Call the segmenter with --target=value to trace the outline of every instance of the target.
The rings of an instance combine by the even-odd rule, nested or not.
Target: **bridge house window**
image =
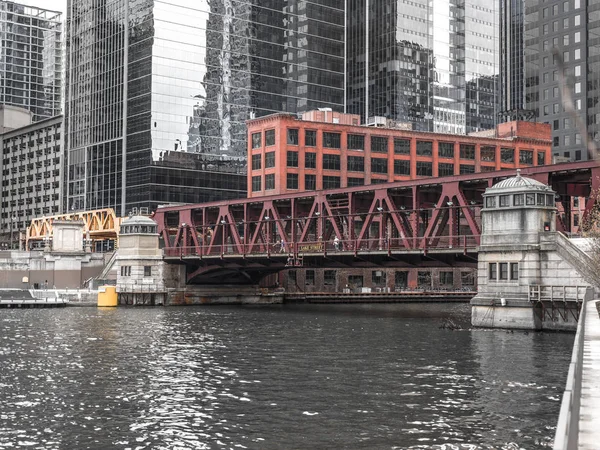
[[[496,207],[496,197],[487,197],[486,200],[486,208],[492,208]]]
[[[517,263],[510,263],[510,279],[513,280],[518,280],[519,278],[519,264]]]
[[[265,133],[265,142],[266,146],[271,146],[275,145],[275,130],[267,130]]]
[[[454,158],[454,143],[440,142],[438,145],[438,154],[440,158]]]
[[[386,153],[388,152],[388,144],[387,146],[388,139],[385,137],[376,136],[372,136],[371,139],[371,152]]]
[[[323,157],[323,169],[326,170],[340,170],[340,155],[324,154]]]
[[[121,266],[120,271],[121,276],[130,276],[131,274],[131,266]]]
[[[358,135],[348,134],[347,139],[348,139],[348,143],[347,145],[349,150],[364,150],[364,136],[362,135]]]
[[[255,133],[252,133],[252,148],[260,148],[261,146],[261,133],[259,132]]]
[[[364,172],[364,158],[359,156],[348,156],[347,165],[347,170],[353,172]]]
[[[432,151],[433,143],[429,141],[417,141],[416,148],[416,152],[417,156],[430,156],[432,155]]]
[[[410,175],[410,161],[406,160],[394,160],[394,174],[399,175]]]
[[[489,276],[489,280],[497,280],[497,263],[489,263],[489,270],[488,274]]]
[[[308,152],[306,153],[305,154],[305,168],[309,169],[312,168],[312,169],[316,168],[316,153]]]
[[[271,168],[275,167],[275,152],[269,152],[265,154],[265,168]]]
[[[530,206],[535,205],[535,194],[533,193],[527,193],[526,196],[526,205]]]
[[[524,204],[524,194],[514,194],[513,198],[513,202],[514,206],[523,206]]]
[[[341,148],[341,134],[339,133],[324,132],[323,135],[323,147],[328,148],[332,148],[337,149]]]
[[[500,195],[499,198],[499,206],[502,207],[509,207],[510,205],[510,196],[508,195]]]
[[[396,154],[400,154],[409,155],[410,153],[410,140],[404,139],[394,139],[394,153]]]
[[[314,130],[305,130],[305,146],[315,147],[316,145],[316,131]]]
[[[288,129],[287,132],[287,143],[290,145],[298,145],[299,137],[299,130],[297,129]]]
[[[144,266],[144,277],[151,277],[152,275],[152,267],[150,266]]]

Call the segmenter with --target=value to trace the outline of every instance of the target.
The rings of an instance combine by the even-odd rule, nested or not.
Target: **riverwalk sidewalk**
[[[596,301],[587,301],[586,306],[585,330],[583,354],[582,378],[578,449],[584,449],[595,450],[600,448],[600,318],[596,306]]]

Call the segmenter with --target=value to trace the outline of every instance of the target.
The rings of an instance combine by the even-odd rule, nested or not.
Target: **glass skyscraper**
[[[156,207],[164,203],[201,202],[246,196],[246,120],[278,112],[301,112],[321,107],[344,110],[344,0],[324,0],[319,2],[276,0],[69,0],[67,23],[67,96],[65,116],[66,146],[68,161],[66,207],[73,210],[113,207],[121,215],[138,206]]]
[[[0,103],[21,107],[31,111],[33,121],[38,121],[56,116],[61,113],[62,65],[62,30],[61,13],[41,8],[27,6],[9,1],[0,1]]]
[[[479,0],[468,2],[461,0],[348,0],[347,43],[347,113],[359,114],[366,120],[374,116],[383,116],[398,122],[412,124],[413,129],[449,133],[466,133],[493,128],[496,122],[499,72],[498,49],[498,12],[494,2]]]

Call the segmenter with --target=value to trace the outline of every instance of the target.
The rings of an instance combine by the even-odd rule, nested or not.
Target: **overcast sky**
[[[63,20],[65,20],[66,10],[66,6],[67,0],[15,0],[15,3],[18,3],[37,7],[51,10],[60,11],[63,13]]]

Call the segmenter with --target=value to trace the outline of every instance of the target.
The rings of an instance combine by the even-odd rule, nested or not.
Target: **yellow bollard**
[[[118,298],[115,286],[100,286],[98,289],[98,298],[97,307],[116,307],[118,304]]]

